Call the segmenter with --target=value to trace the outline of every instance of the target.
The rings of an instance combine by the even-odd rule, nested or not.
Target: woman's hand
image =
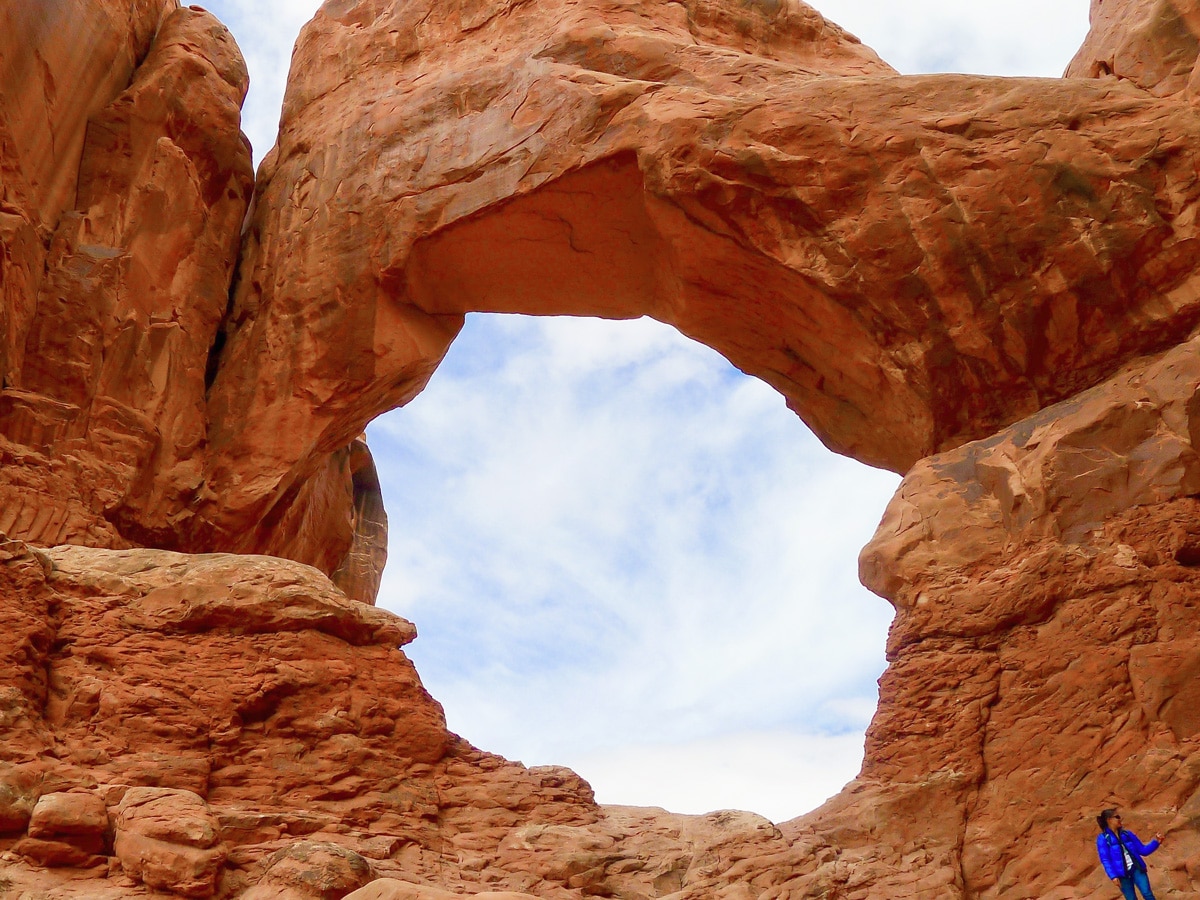
[[[1163,839],[1163,835],[1160,833],[1156,833],[1153,838],[1154,840],[1159,842],[1161,843]]]

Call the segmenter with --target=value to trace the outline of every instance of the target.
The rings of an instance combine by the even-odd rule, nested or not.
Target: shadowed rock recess
[[[1168,840],[1155,859],[1158,897],[1193,897],[1200,888],[1200,226],[1200,0],[1093,0],[1092,31],[1062,80],[903,75],[798,0],[329,0],[298,39],[278,140],[255,178],[239,118],[248,75],[230,33],[205,11],[169,0],[41,0],[0,7],[0,897],[60,900],[163,896],[242,898],[796,900],[803,898],[1085,898],[1110,893],[1090,848],[1096,810],[1114,804]],[[863,581],[897,609],[861,775],[821,809],[781,825],[741,811],[696,816],[597,805],[586,782],[562,767],[527,768],[475,749],[453,734],[402,650],[415,628],[374,606],[387,528],[364,424],[419,393],[471,310],[659,318],[772,385],[833,450],[907,474],[860,562]]]

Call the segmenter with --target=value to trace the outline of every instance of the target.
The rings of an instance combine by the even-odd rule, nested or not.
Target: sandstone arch
[[[284,830],[330,828],[394,872],[476,894],[485,884],[563,894],[878,898],[1091,896],[1100,885],[1088,845],[1097,806],[1124,804],[1170,839],[1158,863],[1171,891],[1193,895],[1200,880],[1200,725],[1195,717],[1200,540],[1200,351],[1195,338],[1197,4],[1188,0],[1104,0],[1077,60],[1065,81],[895,77],[869,52],[799,2],[330,1],[301,41],[279,148],[264,167],[251,231],[238,236],[251,174],[235,122],[246,73],[226,31],[207,14],[169,0],[130,3],[44,0],[60,31],[31,29],[15,5],[0,10],[1,59],[0,360],[0,532],[0,595],[2,841],[43,867],[3,860],[31,891],[62,883],[44,865],[88,863],[107,838],[98,813],[83,836],[61,830],[53,810],[91,809],[143,777],[210,795],[246,866],[273,854]],[[265,548],[351,574],[346,548],[370,551],[375,508],[356,425],[419,390],[469,306],[557,299],[544,289],[505,297],[455,264],[485,237],[510,243],[577,185],[617,189],[620,202],[569,211],[572,228],[612,250],[642,234],[661,257],[631,256],[625,296],[699,334],[692,294],[711,288],[744,313],[764,291],[697,256],[706,251],[766,280],[798,278],[799,309],[847,316],[868,340],[771,376],[833,445],[910,471],[862,560],[863,577],[897,606],[887,672],[861,778],[819,811],[778,828],[746,814],[690,819],[600,808],[572,772],[523,769],[457,742],[400,650],[412,627],[347,599],[313,569],[264,558],[111,549],[138,543],[197,550]],[[540,265],[575,283],[570,305],[599,301],[572,260],[571,231],[555,220]],[[727,352],[761,361],[760,351],[817,340],[763,329]],[[882,409],[851,375],[862,361],[902,402]],[[233,307],[221,323],[239,245],[244,252]],[[509,272],[501,287],[540,284],[540,270]],[[277,861],[333,851],[282,847]],[[881,443],[851,426],[880,422]],[[32,824],[45,785],[51,811]]]
[[[256,210],[209,406],[210,449],[203,503],[189,545],[267,548],[329,567],[301,535],[318,531],[331,458],[371,417],[420,391],[468,310],[655,316],[719,350],[738,367],[773,384],[828,445],[870,463],[904,472],[916,459],[982,435],[1097,381],[1133,355],[1168,346],[1200,318],[1189,260],[1198,183],[1188,149],[1197,136],[1197,118],[1182,96],[1159,100],[1125,81],[896,76],[871,52],[800,3],[746,6],[595,1],[587,5],[329,3],[301,36],[278,145],[262,168]]]

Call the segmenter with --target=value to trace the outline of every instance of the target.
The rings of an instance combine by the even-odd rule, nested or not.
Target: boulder
[[[463,900],[468,897],[477,900],[536,900],[535,895],[506,891],[487,891],[464,894],[443,890],[438,888],[385,878],[377,880],[347,896],[347,900]]]
[[[25,832],[40,794],[40,780],[33,766],[21,766],[0,762],[0,833],[21,833]]]
[[[29,837],[45,841],[54,841],[71,845],[86,854],[98,854],[108,846],[111,838],[108,811],[103,798],[93,793],[71,792],[54,792],[41,795],[32,813],[28,827]]]
[[[310,840],[294,843],[278,851],[267,860],[264,873],[255,887],[245,894],[243,900],[340,900],[371,881],[374,876],[370,863],[356,852],[338,844]]]
[[[191,792],[173,788],[130,788],[116,809],[114,851],[126,875],[152,889],[166,891],[188,897],[206,898],[215,894],[227,850],[219,844],[219,823],[202,798]]]

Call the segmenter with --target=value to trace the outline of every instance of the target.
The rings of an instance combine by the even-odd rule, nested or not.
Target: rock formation
[[[0,414],[5,466],[0,489],[0,530],[45,544],[74,542],[113,547],[155,542],[195,496],[207,427],[204,404],[206,366],[226,309],[241,228],[253,182],[249,149],[239,130],[240,106],[248,82],[244,64],[228,32],[208,14],[163,2],[91,4],[57,1],[6,9],[5,35],[21,53],[5,53],[3,144],[7,153],[4,282],[7,306],[0,362],[4,375]]]
[[[1131,356],[1171,345],[1200,319],[1191,264],[1192,210],[1200,190],[1190,153],[1197,119],[1184,97],[1169,103],[1124,80],[897,77],[869,51],[802,5],[629,2],[470,4],[449,7],[431,2],[332,4],[306,27],[298,44],[278,145],[265,163],[225,348],[210,400],[209,544],[244,550],[288,539],[277,517],[298,517],[310,479],[372,417],[405,401],[424,385],[469,310],[657,317],[725,354],[735,365],[773,385],[828,444],[868,462],[904,471],[918,458],[981,436],[1103,379]],[[247,535],[246,522],[268,521],[272,534]]]
[[[896,75],[866,47],[799,1],[329,0],[298,41],[279,139],[254,181],[238,117],[247,77],[237,47],[213,16],[170,0],[45,0],[0,8],[0,635],[0,896],[301,898],[795,900],[802,898],[1086,898],[1105,888],[1089,844],[1097,809],[1120,804],[1169,837],[1156,862],[1159,897],[1192,896],[1200,883],[1200,639],[1200,358],[1198,5],[1190,0],[1095,0],[1092,31],[1063,80]],[[778,827],[748,812],[701,816],[597,806],[586,782],[564,768],[527,768],[477,750],[451,734],[402,649],[414,627],[372,605],[386,546],[386,519],[362,426],[420,391],[470,310],[658,317],[778,388],[831,447],[907,474],[861,560],[863,581],[897,608],[861,776],[821,809]]]

